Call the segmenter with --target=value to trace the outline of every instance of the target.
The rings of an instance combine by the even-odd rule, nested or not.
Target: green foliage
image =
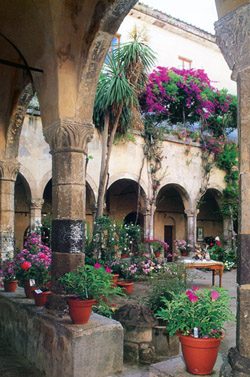
[[[121,293],[121,289],[118,287],[113,287],[112,275],[106,271],[103,267],[98,264],[94,266],[87,265],[79,266],[75,272],[66,273],[63,277],[59,277],[58,279],[65,289],[66,293],[74,295],[83,300],[90,298],[102,300],[104,296],[107,300],[110,295],[116,295]]]
[[[117,230],[118,234],[118,250],[122,253],[128,254],[132,252],[134,248],[136,251],[138,248],[138,244],[140,240],[142,235],[142,231],[140,227],[140,226],[132,224],[134,223],[125,224],[127,223],[123,223],[118,226]]]
[[[236,255],[233,249],[227,249],[219,242],[215,242],[214,244],[209,250],[210,255],[211,259],[218,261],[220,261],[224,263],[224,270],[229,271],[235,266],[236,266],[237,261],[236,260]]]
[[[87,252],[88,252],[88,256],[100,258],[103,260],[111,260],[115,255],[117,249],[118,243],[117,231],[117,227],[116,223],[107,217],[101,216],[94,222],[94,227],[92,240],[90,241],[89,246]]]
[[[227,185],[223,192],[223,197],[222,201],[221,210],[222,214],[231,217],[233,221],[238,219],[238,199],[239,195],[238,184],[238,149],[235,143],[231,143],[227,142],[229,143],[225,143],[223,150],[216,158],[216,166],[220,169],[226,171],[225,180]]]
[[[155,277],[149,281],[151,286],[146,298],[144,298],[145,304],[156,314],[160,308],[165,306],[165,300],[170,301],[177,295],[184,291],[185,287],[185,279],[186,269],[183,263],[173,263],[166,267],[163,272],[159,274],[157,278]]]
[[[236,320],[229,307],[229,302],[231,298],[225,289],[214,287],[212,291],[208,289],[201,290],[197,287],[194,287],[193,291],[188,291],[185,293],[173,295],[171,301],[165,298],[163,300],[165,307],[158,310],[157,315],[158,316],[167,322],[166,328],[172,337],[178,331],[185,335],[192,335],[195,327],[197,327],[199,332],[199,337],[213,337],[218,338],[225,322]]]
[[[98,82],[95,100],[93,119],[96,127],[102,130],[104,126],[105,115],[109,115],[109,128],[112,129],[118,113],[121,108],[122,110],[119,120],[118,133],[125,134],[130,126],[132,118],[131,109],[138,107],[138,95],[145,86],[147,79],[146,73],[152,65],[155,59],[154,54],[150,47],[140,39],[140,35],[135,29],[132,36],[132,40],[113,49],[108,55]]]

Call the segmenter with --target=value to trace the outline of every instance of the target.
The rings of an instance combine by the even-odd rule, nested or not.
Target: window
[[[186,58],[180,56],[178,57],[179,61],[179,65],[181,69],[190,69],[191,67],[191,65],[192,61]]]

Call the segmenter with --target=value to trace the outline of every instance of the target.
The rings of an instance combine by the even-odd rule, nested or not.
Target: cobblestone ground
[[[0,337],[0,377],[45,377],[24,358],[20,356],[8,345]],[[229,323],[225,325],[226,331],[226,336],[222,341],[220,348],[220,353],[223,355],[227,355],[229,348],[235,346],[235,323]],[[206,272],[202,271],[197,272],[192,269],[191,274],[193,280],[193,284],[199,286],[200,288],[211,287],[212,277],[211,271]],[[109,376],[112,377],[148,377],[149,375],[147,366],[133,366],[125,365],[124,368],[123,374],[118,376]],[[222,286],[228,289],[231,296],[236,298],[236,269],[223,274]],[[119,306],[127,302],[138,302],[138,298],[144,296],[147,288],[145,283],[135,283],[133,292],[131,296],[123,299],[119,302],[118,301]],[[232,311],[236,314],[236,300],[232,300],[231,305]],[[219,375],[217,369],[213,374],[214,377]],[[217,280],[215,284],[219,284]]]

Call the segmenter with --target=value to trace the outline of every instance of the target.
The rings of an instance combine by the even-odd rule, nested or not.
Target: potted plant
[[[177,240],[179,239],[175,240],[174,241],[176,249],[181,255],[182,256],[187,256],[189,252],[193,249],[193,245],[184,240]]]
[[[163,251],[167,251],[167,250],[169,246],[167,243],[156,238],[152,239],[146,239],[145,243],[146,242],[148,244],[152,254],[154,253],[155,257],[158,258],[160,257],[163,252]]]
[[[33,232],[28,238],[24,249],[14,257],[14,271],[18,280],[20,285],[24,287],[25,293],[27,298],[33,299],[33,295],[32,291],[39,288],[38,285],[38,281],[41,277],[40,275],[50,270],[51,264],[51,258],[50,249],[46,246],[41,243],[39,235]]]
[[[6,259],[8,260],[3,261],[1,265],[0,272],[0,277],[2,277],[3,278],[4,288],[6,292],[15,292],[17,285],[18,281],[16,278],[14,270],[14,261],[10,259]]]
[[[128,295],[132,293],[133,288],[133,284],[132,279],[134,279],[135,276],[137,271],[137,267],[136,263],[130,264],[130,262],[125,262],[121,264],[121,276],[125,279],[116,283],[122,288],[124,293]]]
[[[113,278],[113,286],[117,286],[118,279],[120,275],[121,271],[121,267],[122,261],[121,263],[120,259],[115,259],[108,263],[108,267],[110,268]]]
[[[169,332],[170,336],[177,334],[181,343],[184,360],[188,371],[194,374],[199,374],[204,375],[211,374],[217,358],[220,343],[223,336],[223,324],[227,321],[234,320],[234,316],[231,311],[228,304],[231,298],[225,289],[214,287],[212,291],[208,289],[200,290],[197,286],[192,289],[184,293],[175,295],[170,301],[163,299],[164,306],[157,311],[157,316],[168,322],[166,328]]]
[[[40,288],[33,290],[33,292],[32,292],[35,302],[36,306],[44,306],[46,303],[50,294],[51,294],[50,287],[50,283],[51,277],[50,268],[47,268],[45,264],[42,263],[37,265],[35,281],[36,285]]]
[[[58,279],[67,293],[74,295],[66,299],[69,305],[70,318],[71,317],[73,323],[78,324],[83,324],[88,322],[94,303],[96,302],[102,305],[107,301],[110,295],[114,295],[121,294],[121,289],[118,287],[113,287],[112,274],[97,262],[94,266],[88,265],[79,266],[76,271],[67,273]]]

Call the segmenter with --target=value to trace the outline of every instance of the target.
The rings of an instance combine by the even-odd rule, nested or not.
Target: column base
[[[228,359],[229,363],[232,369],[232,374],[230,375],[223,374],[222,376],[229,377],[227,376],[242,377],[250,376],[250,359],[246,357],[241,356],[237,348],[232,348],[229,350]]]

